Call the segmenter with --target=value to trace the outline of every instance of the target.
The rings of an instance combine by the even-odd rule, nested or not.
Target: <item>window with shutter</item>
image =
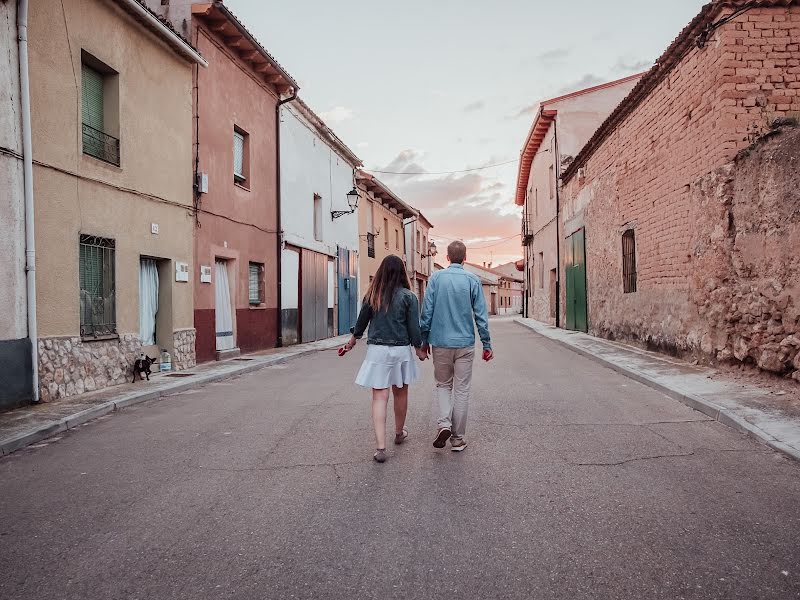
[[[99,72],[82,63],[82,117],[83,123],[100,132],[104,132],[104,124],[103,81],[103,77]]]
[[[245,181],[244,166],[244,146],[245,136],[241,133],[237,131],[234,131],[233,153],[234,155],[234,177],[236,181]]]
[[[80,321],[81,336],[86,337],[96,337],[102,335],[111,335],[116,333],[115,311],[115,244],[114,240],[87,235],[81,235],[79,249]]]

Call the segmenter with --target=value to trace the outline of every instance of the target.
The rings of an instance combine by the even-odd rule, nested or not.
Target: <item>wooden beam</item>
[[[268,83],[272,84],[276,84],[283,80],[283,76],[279,74],[268,74],[270,75],[265,75],[264,80]]]
[[[235,48],[240,46],[244,40],[243,36],[239,35],[234,35],[230,36],[225,36],[225,42],[229,47],[233,47]]]
[[[215,33],[223,33],[227,30],[229,25],[227,21],[212,21],[209,26],[210,30]]]
[[[255,60],[261,57],[261,53],[257,51],[253,50],[247,50],[247,51],[240,53],[240,57],[244,60],[250,62]]]
[[[191,5],[191,13],[194,15],[207,15],[211,11],[213,4],[209,3],[198,3]]]

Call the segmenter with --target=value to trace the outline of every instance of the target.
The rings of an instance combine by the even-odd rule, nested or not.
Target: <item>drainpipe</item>
[[[31,345],[32,373],[32,402],[39,402],[37,314],[35,268],[34,202],[32,172],[32,152],[31,129],[27,32],[28,10],[28,0],[18,0],[17,11],[18,42],[22,123],[23,163],[25,218],[27,314],[28,335]]]
[[[560,188],[559,183],[561,172],[560,158],[558,146],[557,123],[558,116],[553,119],[554,135],[554,154],[555,168],[556,214],[556,240],[557,262],[556,295],[556,327],[561,327],[560,321],[561,279],[561,265],[560,242],[559,224],[560,220]]]
[[[280,132],[281,128],[280,113],[281,106],[297,98],[297,90],[293,89],[290,96],[278,102],[276,106],[276,160],[277,170],[276,179],[277,201],[276,206],[277,228],[278,231],[276,235],[277,241],[277,330],[276,348],[283,347],[282,330],[282,263],[283,235],[281,209],[282,200],[281,191],[281,163]]]

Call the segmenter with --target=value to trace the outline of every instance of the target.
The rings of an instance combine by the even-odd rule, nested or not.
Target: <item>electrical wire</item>
[[[474,247],[468,246],[467,249],[470,250],[481,250],[491,248],[501,244],[512,239],[520,236],[522,234],[515,234],[508,237],[498,240],[491,244],[484,246]]]
[[[413,176],[418,175],[445,175],[463,173],[477,171],[496,167],[515,163],[519,162],[519,159],[514,159],[509,161],[487,165],[479,167],[451,171],[429,172],[405,172],[365,169],[364,170],[371,173],[385,174]]]

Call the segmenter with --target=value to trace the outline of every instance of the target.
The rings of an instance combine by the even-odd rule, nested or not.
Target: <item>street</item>
[[[40,599],[370,598],[537,599],[777,599],[800,598],[800,465],[663,395],[506,320],[491,321],[497,359],[491,363],[476,362],[465,453],[432,449],[431,362],[424,363],[424,380],[411,389],[408,444],[389,447],[387,463],[376,465],[367,393],[352,383],[365,351],[363,342],[343,359],[330,350],[109,415],[66,434],[0,459],[0,556],[0,599]]]

